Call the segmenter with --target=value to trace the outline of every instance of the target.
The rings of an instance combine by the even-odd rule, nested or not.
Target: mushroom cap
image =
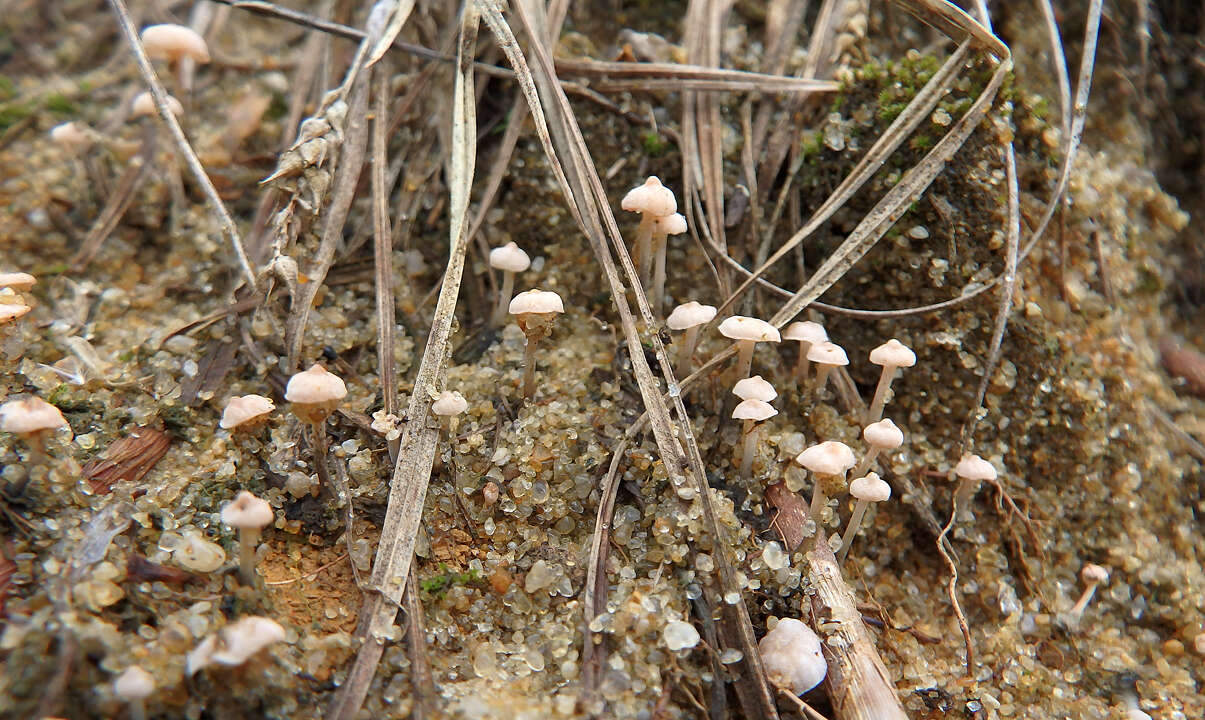
[[[50,130],[49,135],[52,141],[75,152],[81,151],[93,145],[93,139],[82,124],[74,121],[70,121],[55,126]]]
[[[284,628],[272,619],[258,616],[246,616],[223,628],[220,633],[224,646],[216,650],[211,657],[212,661],[223,665],[234,666],[240,665],[267,646],[285,639],[286,635]]]
[[[1091,563],[1087,563],[1082,568],[1080,574],[1082,581],[1088,584],[1097,584],[1106,582],[1109,578],[1109,574],[1107,569],[1099,565]]]
[[[153,97],[149,92],[143,92],[134,98],[131,107],[133,117],[141,117],[154,115],[157,113]],[[183,107],[177,99],[168,94],[167,99],[168,106],[172,113],[178,117],[183,115],[184,111]]]
[[[843,443],[838,441],[826,441],[807,448],[796,458],[796,462],[814,473],[828,475],[842,475],[856,464],[856,459],[851,449]]]
[[[732,393],[744,400],[752,399],[767,402],[773,401],[778,395],[773,386],[759,375],[740,380],[733,386]]]
[[[141,41],[150,59],[164,59],[175,61],[186,56],[199,63],[209,63],[210,57],[206,42],[200,34],[188,27],[175,24],[161,24],[146,26],[141,33]]]
[[[790,340],[815,344],[825,342],[829,340],[827,333],[823,326],[818,323],[811,321],[798,321],[790,324],[785,330],[782,335],[784,340]]]
[[[517,294],[510,302],[508,310],[510,315],[560,313],[564,312],[562,298],[555,292],[532,289]]]
[[[31,396],[23,399],[10,401],[0,406],[0,430],[23,435],[67,426],[67,422],[58,408],[35,396]]]
[[[129,667],[114,680],[114,691],[119,698],[126,701],[141,700],[151,695],[156,686],[153,676],[139,666],[134,665]]]
[[[827,664],[823,656],[819,637],[804,622],[791,618],[783,618],[759,641],[759,650],[767,677],[773,682],[785,686],[797,695],[801,695],[820,684],[827,674]]]
[[[264,396],[249,394],[250,395],[230,397],[225,407],[219,425],[223,429],[231,429],[236,428],[246,423],[260,419],[273,411],[275,406],[272,400]]]
[[[531,261],[527,253],[520,248],[513,242],[509,242],[505,245],[491,250],[489,254],[489,264],[493,268],[509,272],[524,272],[530,267]]]
[[[271,505],[267,501],[257,497],[253,494],[245,490],[239,492],[235,499],[223,507],[221,514],[221,520],[225,525],[241,529],[261,529],[272,523],[274,515]]]
[[[676,199],[670,190],[662,185],[661,181],[655,176],[649,176],[643,184],[629,191],[621,201],[621,209],[628,211],[649,214],[656,218],[672,215],[677,211]]]
[[[329,372],[320,364],[315,364],[309,369],[294,375],[290,378],[286,386],[285,399],[290,402],[304,404],[315,404],[341,400],[347,395],[346,385],[341,378]]]
[[[755,318],[744,316],[734,315],[723,320],[718,328],[719,332],[726,337],[736,340],[763,342],[781,342],[781,337],[777,328],[768,322]]]
[[[778,411],[767,402],[755,399],[746,399],[737,405],[732,414],[732,419],[744,420],[763,421],[778,414]]]
[[[894,338],[873,349],[869,354],[870,363],[882,366],[899,367],[913,367],[916,362],[916,356],[914,352]]]
[[[895,449],[902,444],[904,437],[902,431],[889,419],[884,419],[866,426],[863,431],[863,438],[871,445],[880,449]]]
[[[955,467],[954,472],[958,477],[970,480],[993,480],[997,478],[997,471],[993,465],[979,456],[972,454],[963,456]]]
[[[0,287],[7,287],[19,290],[27,290],[37,283],[36,277],[28,273],[20,272],[0,272]]]
[[[871,472],[865,476],[857,478],[850,482],[849,491],[851,495],[860,500],[871,502],[884,502],[891,497],[891,486],[876,473]]]
[[[829,341],[822,342],[813,344],[809,349],[807,355],[807,360],[820,364],[834,366],[845,366],[849,364],[847,355],[843,348]]]
[[[438,397],[431,406],[431,412],[438,416],[453,416],[461,414],[467,409],[468,405],[467,401],[459,391],[448,391],[446,390],[440,393]]]
[[[670,330],[684,330],[712,321],[717,311],[714,306],[700,304],[696,301],[689,301],[675,307],[667,318],[666,323]]]
[[[22,304],[16,304],[0,303],[0,323],[5,323],[19,318],[23,316],[31,310],[30,306]]]
[[[683,214],[675,213],[657,218],[654,227],[655,232],[663,234],[668,236],[673,235],[678,235],[686,233],[688,229],[687,222]]]

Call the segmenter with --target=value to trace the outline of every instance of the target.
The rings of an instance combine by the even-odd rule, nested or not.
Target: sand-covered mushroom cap
[[[1099,565],[1091,563],[1087,563],[1082,568],[1080,574],[1081,580],[1088,584],[1097,584],[1107,582],[1109,574],[1107,569]]]
[[[92,135],[86,130],[84,124],[74,121],[69,121],[53,127],[49,132],[49,136],[52,142],[73,152],[81,152],[92,146],[94,142]]]
[[[818,323],[811,321],[798,321],[790,324],[782,334],[782,339],[787,340],[815,344],[825,342],[829,340],[826,330]]]
[[[689,301],[675,307],[666,320],[667,327],[672,330],[685,330],[711,321],[716,316],[716,308],[713,306],[701,304],[696,301]]]
[[[823,341],[812,345],[808,351],[807,356],[808,361],[830,366],[845,366],[850,364],[845,350],[836,344],[829,341]]]
[[[272,619],[258,616],[246,616],[223,628],[217,633],[206,638],[186,656],[186,674],[191,675],[213,663],[229,666],[240,666],[253,656],[273,643],[285,640],[286,636],[285,629]]]
[[[862,477],[857,478],[850,482],[849,492],[853,497],[870,502],[885,502],[891,497],[891,486],[877,474],[872,472]]]
[[[663,217],[673,215],[677,210],[676,200],[672,192],[662,184],[657,176],[649,176],[643,184],[629,191],[621,201],[621,208],[626,211],[650,214],[655,217]]]
[[[670,236],[678,235],[686,233],[688,229],[686,218],[681,214],[676,212],[669,215],[658,217],[655,223],[654,231],[658,233]]]
[[[898,448],[903,442],[903,432],[889,419],[883,419],[865,427],[862,434],[867,443],[879,449],[886,450]]]
[[[37,282],[36,277],[28,273],[22,272],[0,272],[0,288],[6,287],[18,290],[27,290],[33,287]]]
[[[150,116],[157,113],[153,97],[149,92],[143,92],[135,97],[131,105],[131,109],[133,117],[141,117]],[[184,111],[183,107],[177,99],[170,95],[167,95],[167,103],[172,114],[178,117],[183,115]]]
[[[820,638],[804,623],[792,618],[783,618],[759,641],[759,650],[767,677],[774,683],[788,689],[797,695],[801,695],[821,684],[827,673],[827,664],[822,654]]]
[[[510,302],[508,308],[510,315],[537,314],[564,313],[562,298],[555,292],[532,289],[517,294]]]
[[[0,303],[0,323],[6,323],[18,319],[28,313],[31,309],[28,305],[11,303]]]
[[[838,441],[826,441],[807,448],[796,457],[796,462],[814,473],[825,475],[839,475],[844,473],[854,466],[856,461],[854,454],[848,446]]]
[[[744,400],[757,400],[768,403],[777,398],[778,394],[771,384],[758,375],[737,381],[732,390],[733,394]]]
[[[777,410],[767,402],[755,399],[746,399],[737,405],[732,414],[733,419],[759,421],[763,421],[778,414]]]
[[[509,272],[524,272],[530,267],[531,261],[527,253],[520,248],[513,242],[509,242],[505,245],[491,250],[489,254],[489,263],[492,268]]]
[[[156,684],[152,675],[140,667],[135,665],[128,668],[114,680],[114,692],[121,699],[126,701],[143,700],[154,692]]]
[[[314,404],[325,403],[342,400],[347,394],[346,385],[341,378],[328,371],[320,364],[315,364],[311,368],[293,375],[289,380],[286,387],[285,399],[291,403]]]
[[[969,454],[963,456],[953,470],[957,476],[969,480],[993,480],[997,478],[997,471],[993,465],[976,454]]]
[[[253,425],[263,421],[275,408],[273,401],[266,397],[253,394],[231,397],[224,409],[219,425],[223,429],[234,429],[242,426]]]
[[[236,528],[261,529],[272,523],[274,515],[271,505],[267,501],[257,497],[248,491],[239,491],[235,499],[223,507],[221,514],[221,520],[225,525]]]
[[[165,59],[173,62],[188,57],[198,63],[209,63],[210,55],[206,43],[202,36],[189,27],[173,24],[159,24],[145,27],[141,33],[141,41],[150,59]]]
[[[778,329],[771,324],[759,319],[740,315],[728,317],[718,327],[719,332],[726,337],[739,341],[772,342],[781,342],[781,337]]]
[[[431,406],[431,412],[438,416],[445,417],[458,415],[466,411],[468,407],[467,401],[459,391],[445,391],[441,392]]]
[[[55,430],[61,427],[67,426],[67,422],[58,408],[35,396],[31,396],[23,399],[10,401],[0,406],[0,430],[23,435]]]
[[[872,364],[883,366],[906,367],[913,367],[916,362],[916,356],[914,352],[895,338],[875,348],[870,352],[869,359]]]

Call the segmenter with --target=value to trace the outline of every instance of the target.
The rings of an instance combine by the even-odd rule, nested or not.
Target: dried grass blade
[[[393,0],[393,6],[387,26],[369,51],[365,63],[366,68],[378,62],[391,47],[412,11],[415,4],[414,0]]]
[[[386,144],[386,130],[388,114],[386,98],[389,94],[389,67],[382,65],[373,71],[376,79],[371,144],[371,179],[375,280],[378,370],[383,398],[383,412],[396,416],[397,404],[397,382],[394,333],[395,323],[392,257],[392,232],[389,219],[386,180],[387,159]],[[391,461],[396,462],[399,443],[391,440],[389,446]]]
[[[363,643],[349,673],[348,682],[339,690],[326,715],[333,720],[349,720],[357,715],[370,686],[410,576],[414,548],[437,445],[438,426],[427,424],[432,395],[442,382],[468,243],[467,211],[476,153],[476,118],[472,60],[476,43],[478,15],[473,5],[466,5],[462,17],[456,81],[454,87],[450,173],[450,256],[408,410],[410,420],[402,437],[398,461],[394,470],[385,519],[373,569],[372,586],[381,594],[370,596],[361,609],[358,635]]]

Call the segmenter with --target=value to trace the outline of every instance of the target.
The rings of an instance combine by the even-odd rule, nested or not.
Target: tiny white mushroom
[[[737,405],[733,412],[732,417],[743,421],[743,427],[742,458],[740,468],[740,477],[746,481],[750,478],[756,445],[757,424],[778,414],[777,410],[772,407],[768,402],[756,399],[746,399]]]
[[[174,64],[184,58],[189,58],[200,64],[210,62],[210,56],[206,43],[200,34],[188,27],[175,24],[159,24],[145,27],[141,33],[141,41],[148,57],[152,59],[165,59]]]
[[[222,524],[239,529],[240,553],[240,577],[245,584],[253,586],[255,579],[255,552],[262,529],[273,522],[274,514],[270,504],[247,491],[241,491],[232,502],[228,503],[221,511]]]
[[[850,474],[855,477],[859,477],[866,473],[872,466],[878,455],[885,450],[893,450],[901,446],[904,438],[902,431],[889,419],[883,419],[864,428],[863,437],[869,446],[862,459]]]
[[[846,472],[855,465],[855,456],[848,446],[838,441],[826,441],[807,448],[794,459],[797,463],[812,472],[814,480],[814,491],[811,502],[810,511],[811,516],[819,526],[821,519],[821,513],[827,502],[828,497],[844,491]]]
[[[970,504],[975,494],[984,480],[995,480],[997,476],[997,470],[992,464],[975,454],[963,455],[953,472],[960,480],[954,494],[953,501],[956,512],[959,516],[970,512]]]
[[[765,402],[771,402],[779,396],[773,386],[759,375],[754,376],[740,380],[734,385],[732,393],[743,400],[755,399]]]
[[[146,716],[145,705],[145,699],[155,691],[156,684],[152,675],[138,666],[134,665],[129,667],[114,680],[114,692],[118,698],[129,704],[131,720],[144,720]]]
[[[54,126],[49,133],[50,139],[69,153],[73,155],[78,155],[87,151],[94,143],[94,138],[87,126],[80,122],[70,121]]]
[[[526,336],[525,367],[522,385],[522,396],[529,401],[534,396],[535,346],[540,340],[550,335],[555,316],[564,313],[563,301],[556,292],[533,289],[518,294],[509,303],[509,313],[515,316],[517,324]]]
[[[648,286],[651,261],[650,246],[657,218],[673,215],[677,210],[676,200],[672,192],[663,186],[660,180],[655,176],[649,176],[643,184],[629,191],[621,201],[621,208],[626,211],[641,213],[642,217],[635,236],[635,252],[633,261],[637,269],[642,286]]]
[[[654,248],[655,256],[651,295],[649,300],[653,313],[659,313],[662,305],[666,275],[667,240],[669,235],[679,235],[687,232],[688,226],[685,217],[677,212],[670,215],[658,218],[655,222],[652,243]]]
[[[1085,587],[1080,597],[1069,612],[1072,623],[1078,623],[1084,611],[1093,598],[1098,585],[1107,582],[1109,575],[1107,569],[1097,564],[1087,563],[1082,568],[1080,574],[1081,580],[1085,583]]]
[[[271,399],[260,395],[251,394],[243,396],[235,396],[230,398],[225,407],[219,424],[222,429],[231,430],[251,431],[263,425],[275,407]]]
[[[824,328],[818,323],[810,321],[801,321],[791,323],[782,334],[783,340],[795,341],[799,342],[800,346],[795,372],[797,381],[801,386],[806,382],[809,366],[808,353],[813,345],[828,341],[829,338]]]
[[[69,425],[58,408],[35,396],[31,396],[23,399],[9,401],[0,406],[0,431],[14,433],[23,438],[31,449],[30,462],[41,462],[45,457],[45,441],[54,432]]]
[[[0,272],[0,288],[11,288],[17,290],[30,290],[37,282],[36,277],[28,273],[22,272]]]
[[[685,330],[686,334],[677,354],[677,374],[679,378],[684,377],[689,374],[701,327],[712,320],[716,314],[716,310],[714,306],[700,304],[696,301],[689,301],[675,307],[666,320],[667,327],[672,330]]]
[[[753,353],[757,342],[781,342],[781,337],[778,329],[771,324],[756,318],[736,315],[726,318],[719,326],[719,333],[737,342],[738,349],[737,374],[738,378],[750,377]]]
[[[869,359],[871,363],[882,367],[880,378],[873,398],[867,413],[867,423],[873,423],[880,419],[892,381],[898,369],[915,366],[916,360],[916,354],[911,350],[894,338],[870,351]]]
[[[467,410],[468,406],[467,401],[460,392],[444,390],[440,393],[431,406],[431,413],[440,418],[442,427],[451,441],[451,435],[455,432],[458,421],[458,416]]]
[[[209,665],[215,663],[228,666],[237,666],[243,664],[252,657],[272,644],[283,640],[287,637],[284,628],[269,618],[257,616],[246,616],[223,628],[216,634],[208,637],[189,653],[186,659],[186,673],[191,675]]]
[[[804,622],[791,618],[784,618],[779,620],[759,642],[759,651],[767,678],[776,685],[784,688],[796,695],[802,695],[820,684],[827,675],[827,664],[823,656],[819,637]]]
[[[877,474],[872,472],[851,481],[849,490],[851,495],[857,500],[853,513],[842,539],[842,544],[837,554],[838,562],[844,562],[850,548],[870,503],[875,502],[884,502],[890,498],[891,492],[889,484],[882,480]]]
[[[0,324],[11,322],[23,316],[31,310],[30,306],[24,304],[12,303],[0,303]]]
[[[829,341],[812,344],[807,354],[807,360],[818,364],[815,385],[816,393],[824,392],[830,372],[837,367],[849,365],[847,354],[843,348]]]
[[[315,497],[320,492],[328,474],[326,463],[327,448],[326,421],[347,394],[346,385],[340,377],[329,372],[321,364],[316,364],[307,370],[294,374],[289,380],[286,386],[285,399],[291,404],[290,409],[299,419],[308,424],[311,430],[314,461],[322,483],[313,490]]]
[[[504,246],[492,249],[489,254],[489,262],[491,267],[502,272],[503,278],[499,293],[498,303],[491,318],[491,324],[496,327],[502,325],[505,320],[509,303],[512,297],[515,277],[517,273],[526,271],[532,265],[528,254],[520,248],[513,242],[509,242]]]
[[[134,98],[131,105],[131,112],[133,117],[137,118],[155,115],[157,112],[153,96],[148,92],[143,92]],[[166,97],[169,110],[176,116],[179,117],[183,115],[184,111],[183,107],[177,99],[168,94]]]

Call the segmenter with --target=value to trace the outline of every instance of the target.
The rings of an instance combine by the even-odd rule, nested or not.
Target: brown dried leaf
[[[112,443],[100,459],[89,462],[83,469],[84,478],[96,494],[107,494],[115,482],[122,479],[138,482],[164,456],[170,444],[170,437],[164,432],[145,427],[140,427],[127,436]]]
[[[162,565],[155,563],[140,555],[134,554],[127,560],[127,579],[136,582],[160,582],[182,584],[198,581],[199,577],[192,573],[180,569]]]

